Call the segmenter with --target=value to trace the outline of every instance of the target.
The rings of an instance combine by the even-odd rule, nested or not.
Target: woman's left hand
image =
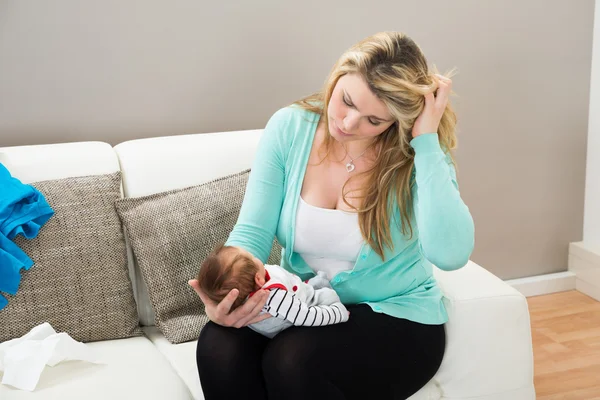
[[[416,120],[412,130],[412,137],[414,138],[422,134],[429,133],[433,133],[438,131],[439,124],[447,104],[452,85],[452,80],[441,75],[437,74],[435,76],[438,82],[438,88],[435,95],[431,93],[425,95],[425,105],[423,111]]]

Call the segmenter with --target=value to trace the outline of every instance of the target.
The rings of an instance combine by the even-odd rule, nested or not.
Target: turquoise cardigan
[[[422,134],[410,142],[415,154],[414,212],[412,216],[413,235],[403,235],[397,223],[400,219],[400,208],[395,206],[390,227],[394,249],[385,248],[383,260],[368,244],[364,244],[352,270],[340,272],[330,281],[344,304],[368,304],[374,311],[426,324],[444,324],[448,319],[442,300],[442,294],[432,274],[433,265],[444,270],[455,270],[467,264],[474,245],[474,224],[468,208],[461,199],[451,158],[441,149],[437,133]],[[283,248],[281,266],[305,280],[315,275],[300,255],[294,252],[295,220],[297,207],[311,148],[320,116],[295,106],[289,106],[276,112],[267,124],[258,146],[238,220],[227,241],[227,245],[242,247],[264,262],[268,259],[275,234]]]

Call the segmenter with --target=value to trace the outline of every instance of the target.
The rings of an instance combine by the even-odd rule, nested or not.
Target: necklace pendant
[[[351,161],[346,164],[346,166],[347,172],[350,173],[355,169],[355,166],[352,161]]]

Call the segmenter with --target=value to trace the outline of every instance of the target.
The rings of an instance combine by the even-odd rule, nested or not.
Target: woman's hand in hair
[[[425,105],[423,110],[416,120],[412,130],[412,137],[414,138],[420,135],[428,133],[437,133],[440,121],[448,103],[449,95],[451,91],[452,83],[451,79],[442,76],[442,75],[437,74],[433,76],[438,81],[438,88],[435,93],[429,93],[425,95]]]

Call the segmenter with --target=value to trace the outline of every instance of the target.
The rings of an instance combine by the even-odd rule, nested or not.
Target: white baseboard
[[[599,301],[600,301],[600,246],[594,246],[590,244],[581,242],[570,243],[569,250],[569,271],[575,273],[576,277],[576,289],[581,292]]]
[[[566,271],[564,272],[554,273],[536,276],[507,280],[505,282],[512,286],[524,295],[524,296],[529,297],[567,291],[576,289],[576,276],[574,272],[570,271]]]
[[[568,271],[543,275],[507,280],[505,282],[512,286],[527,297],[542,295],[571,290],[577,290],[599,301],[600,301],[600,245],[596,245],[580,242],[570,243],[569,250],[569,260]]]
[[[576,282],[576,290],[589,296],[598,301],[600,301],[600,288],[596,286],[589,284],[588,282],[577,279]]]

